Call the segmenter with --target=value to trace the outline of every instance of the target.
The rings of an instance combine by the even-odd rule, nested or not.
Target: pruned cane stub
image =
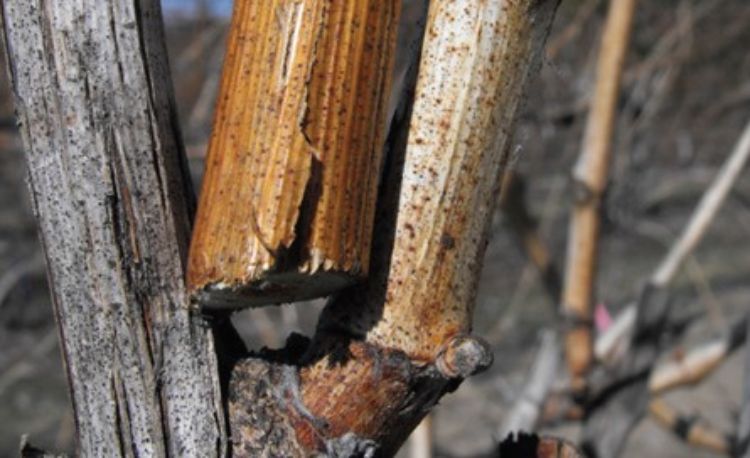
[[[353,0],[341,3],[324,0],[274,0],[266,2],[238,0],[235,4],[223,72],[223,79],[206,164],[206,170],[191,247],[187,279],[192,298],[207,309],[236,308],[291,302],[326,296],[367,276],[376,196],[381,164],[400,2],[395,0]]]

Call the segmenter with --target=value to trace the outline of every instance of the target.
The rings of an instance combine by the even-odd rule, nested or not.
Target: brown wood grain
[[[188,269],[188,285],[210,306],[240,306],[287,302],[328,294],[366,275],[385,130],[385,119],[400,2],[393,0],[356,0],[341,2],[326,0],[277,0],[262,2],[242,0],[235,3],[221,90],[208,155]]]
[[[422,51],[417,85],[410,118],[407,109],[394,125],[389,138],[389,154],[378,204],[371,270],[365,283],[336,296],[322,313],[312,342],[287,346],[283,362],[265,356],[245,359],[234,367],[230,384],[229,414],[234,445],[252,456],[278,456],[273,434],[297,439],[290,456],[308,456],[320,451],[328,456],[393,456],[410,432],[445,393],[455,390],[462,380],[488,367],[493,357],[487,345],[470,335],[474,292],[505,154],[530,75],[538,68],[540,53],[558,2],[554,0],[447,0],[430,2]],[[268,405],[271,399],[284,413],[269,415],[256,406]]]

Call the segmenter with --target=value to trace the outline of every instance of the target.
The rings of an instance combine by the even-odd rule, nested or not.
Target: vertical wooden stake
[[[77,427],[77,454],[84,457],[164,457],[168,456],[225,457],[228,444],[213,337],[203,318],[189,310],[184,275],[194,198],[177,125],[159,1],[153,0],[100,0],[52,1],[2,0],[0,12],[5,48],[29,173],[30,193],[47,262],[47,270]]]

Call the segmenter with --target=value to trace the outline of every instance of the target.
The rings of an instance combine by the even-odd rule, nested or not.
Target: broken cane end
[[[216,110],[189,256],[188,286],[195,302],[207,309],[238,308],[285,303],[325,296],[367,275],[380,171],[387,125],[386,118],[400,6],[397,0],[352,0],[344,2],[285,0],[236,0],[233,13]]]
[[[216,310],[237,309],[310,300],[329,295],[355,283],[359,279],[350,273],[341,271],[320,271],[313,273],[291,271],[291,272],[268,273],[257,279],[245,282],[214,282],[203,286],[191,287],[192,295],[192,300],[206,310]]]

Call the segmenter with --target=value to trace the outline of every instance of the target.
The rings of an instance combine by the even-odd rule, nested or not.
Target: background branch
[[[583,390],[585,377],[593,361],[592,312],[596,272],[601,207],[603,194],[606,187],[612,146],[612,140],[623,66],[629,41],[636,0],[612,0],[610,6],[602,38],[596,73],[596,79],[583,140],[582,151],[573,171],[574,189],[574,204],[571,214],[562,298],[563,316],[569,321],[565,339],[566,359],[575,390]]]
[[[745,351],[745,366],[744,375],[743,396],[737,429],[735,457],[746,458],[750,457],[750,346],[746,346]],[[750,313],[745,321],[748,328],[746,332],[750,332]]]
[[[669,311],[669,286],[688,255],[701,239],[714,218],[750,155],[750,124],[747,124],[730,155],[701,199],[682,233],[663,262],[659,265],[643,289],[637,304],[637,314],[629,350],[615,371],[614,384],[604,384],[609,387],[599,391],[593,399],[584,430],[584,443],[588,453],[594,456],[618,456],[629,433],[645,411],[648,399],[648,382],[652,368],[660,352],[662,344],[661,336],[666,324]]]
[[[558,376],[561,356],[559,349],[559,342],[554,331],[547,331],[541,333],[540,345],[522,392],[501,425],[497,437],[503,440],[509,434],[523,432],[533,432],[537,426],[547,395]]]

